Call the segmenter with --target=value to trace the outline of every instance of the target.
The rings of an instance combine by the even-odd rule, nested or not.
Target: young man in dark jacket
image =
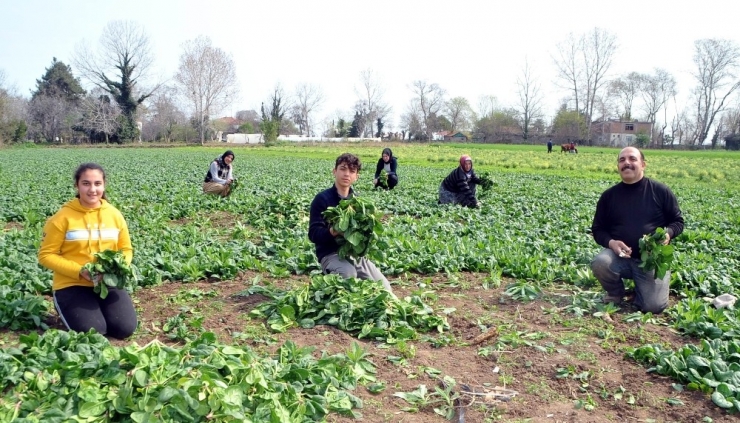
[[[607,189],[598,200],[592,226],[592,235],[596,242],[604,248],[593,260],[591,264],[592,271],[607,293],[603,302],[620,303],[625,295],[625,286],[622,278],[628,278],[635,281],[635,295],[634,302],[643,312],[660,313],[667,307],[669,296],[670,270],[662,279],[655,279],[655,271],[645,272],[640,266],[639,239],[645,234],[653,234],[658,227],[665,227],[666,235],[665,244],[683,232],[684,221],[675,196],[667,186],[644,176],[645,162],[643,153],[635,147],[626,147],[620,151],[617,163],[622,182]]]
[[[334,176],[334,185],[316,195],[311,204],[308,237],[316,245],[316,254],[324,273],[331,273],[338,274],[345,278],[357,278],[367,280],[381,281],[386,290],[393,292],[388,281],[371,261],[364,257],[356,260],[349,260],[343,259],[338,256],[339,245],[335,239],[343,235],[332,228],[323,216],[323,212],[330,207],[336,207],[342,199],[352,198],[355,194],[352,185],[358,178],[361,165],[359,158],[349,153],[344,153],[337,158],[333,172]]]
[[[482,182],[477,176],[473,170],[472,160],[470,156],[464,155],[460,157],[460,166],[451,172],[442,182],[439,189],[439,204],[459,204],[467,207],[478,208],[478,201],[476,197],[476,185]]]

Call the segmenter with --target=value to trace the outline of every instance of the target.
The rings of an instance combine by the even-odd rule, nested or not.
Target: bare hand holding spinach
[[[657,228],[653,234],[645,234],[639,241],[639,247],[642,261],[639,266],[647,272],[655,270],[655,279],[662,279],[665,275],[673,260],[673,254],[674,250],[673,246],[667,243],[669,239],[667,234],[663,228]]]
[[[128,264],[125,257],[122,252],[113,250],[106,250],[94,254],[94,261],[83,265],[83,271],[89,272],[90,280],[94,281],[94,292],[99,293],[101,298],[105,299],[108,295],[109,287],[132,290],[136,280],[133,266]]]
[[[383,229],[380,219],[381,215],[371,201],[356,196],[349,199],[341,200],[338,206],[328,208],[322,213],[331,226],[332,230],[341,235],[336,238],[340,248],[337,255],[344,260],[350,257],[359,258],[367,254],[371,246]]]

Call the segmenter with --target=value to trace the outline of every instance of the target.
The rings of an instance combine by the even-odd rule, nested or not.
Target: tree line
[[[618,45],[616,36],[600,28],[581,34],[571,34],[557,44],[551,60],[557,71],[556,84],[564,94],[552,120],[546,121],[542,84],[526,58],[516,80],[517,99],[514,104],[502,105],[494,95],[480,95],[475,106],[465,97],[449,95],[438,83],[418,79],[408,84],[410,97],[398,123],[391,122],[392,106],[387,103],[382,78],[371,69],[361,71],[355,89],[356,101],[348,108],[317,118],[327,98],[319,85],[301,82],[289,93],[278,83],[263,101],[259,111],[242,110],[229,120],[215,118],[239,97],[237,71],[233,59],[204,35],[183,43],[177,73],[167,82],[152,79],[154,59],[147,31],[133,21],[112,21],[105,27],[98,45],[79,44],[69,65],[54,58],[27,99],[8,86],[4,72],[0,69],[0,142],[59,142],[206,141],[224,132],[263,133],[267,142],[274,141],[279,134],[336,137],[383,137],[392,139],[429,141],[442,131],[463,133],[474,141],[491,142],[538,139],[543,136],[587,140],[591,138],[593,123],[610,119],[654,122],[653,132],[637,138],[640,143],[658,145],[676,144],[700,145],[709,140],[713,148],[725,138],[740,135],[740,48],[733,40],[705,39],[694,41],[694,83],[686,104],[678,105],[676,79],[667,69],[657,68],[647,73],[634,72],[613,76],[610,72]],[[92,89],[82,89],[82,80]],[[393,133],[386,128],[399,128]]]

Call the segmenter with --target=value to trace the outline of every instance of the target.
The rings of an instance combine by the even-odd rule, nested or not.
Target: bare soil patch
[[[714,422],[738,421],[713,404],[708,395],[697,392],[675,390],[673,380],[647,373],[645,368],[624,357],[625,349],[656,341],[677,348],[693,341],[676,333],[667,326],[623,321],[624,315],[630,311],[615,313],[611,322],[592,316],[579,317],[562,311],[551,301],[539,300],[525,303],[513,300],[503,294],[504,287],[486,290],[480,287],[487,274],[462,274],[455,277],[410,275],[393,288],[400,297],[419,290],[433,290],[436,295],[435,310],[455,309],[448,317],[452,330],[445,335],[450,344],[436,347],[426,337],[408,343],[406,350],[373,341],[360,340],[331,326],[318,326],[311,329],[295,328],[279,335],[266,330],[262,319],[250,319],[248,312],[267,298],[237,295],[264,276],[246,271],[233,280],[190,283],[169,283],[137,291],[134,295],[140,318],[139,328],[130,341],[110,340],[114,345],[123,346],[135,342],[142,346],[155,338],[175,346],[183,342],[169,338],[161,329],[167,320],[184,310],[203,317],[202,330],[214,332],[222,343],[246,345],[267,355],[288,339],[302,346],[315,346],[316,354],[346,351],[353,341],[367,349],[377,367],[377,379],[387,387],[379,394],[372,394],[362,386],[354,393],[364,400],[363,422],[446,422],[429,407],[415,413],[402,410],[410,405],[392,394],[413,391],[423,383],[432,392],[442,376],[451,376],[458,383],[480,388],[497,386],[515,390],[518,394],[511,401],[487,404],[480,400],[465,408],[465,422],[700,422],[707,416]],[[281,279],[264,278],[284,288],[309,282],[307,275]],[[470,345],[471,340],[488,330],[497,330],[497,335],[477,345]],[[329,415],[329,422],[349,422],[354,420],[345,416]],[[55,315],[47,322],[53,327],[62,328]],[[670,405],[668,399],[680,400],[684,405]],[[438,378],[430,376],[430,369],[437,371]],[[593,410],[584,409],[587,404],[593,405]],[[439,339],[438,334],[426,334]]]

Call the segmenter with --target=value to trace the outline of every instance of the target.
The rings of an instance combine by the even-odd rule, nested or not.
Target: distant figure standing
[[[552,150],[553,144],[551,139],[548,139],[547,146],[547,154],[552,153]]]

